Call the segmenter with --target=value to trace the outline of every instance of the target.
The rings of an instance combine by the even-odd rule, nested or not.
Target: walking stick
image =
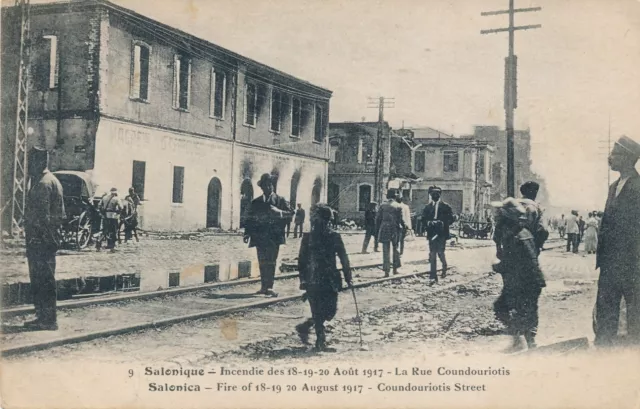
[[[353,297],[356,310],[356,317],[358,322],[359,334],[360,343],[361,349],[364,347],[363,344],[362,334],[361,323],[361,319],[358,306],[354,287],[351,287]]]

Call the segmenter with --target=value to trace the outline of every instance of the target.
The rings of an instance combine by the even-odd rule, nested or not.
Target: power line
[[[540,24],[535,25],[515,26],[514,21],[515,13],[520,12],[536,12],[541,10],[541,7],[535,7],[514,9],[514,0],[509,0],[509,9],[505,10],[485,12],[480,13],[483,16],[488,16],[505,14],[509,14],[509,24],[508,28],[481,30],[481,34],[489,34],[503,32],[509,32],[508,45],[509,45],[508,56],[505,60],[505,79],[504,102],[507,139],[507,195],[511,197],[515,197],[515,177],[514,154],[514,111],[517,107],[517,57],[514,53],[514,33],[518,30],[527,30],[541,28]]]

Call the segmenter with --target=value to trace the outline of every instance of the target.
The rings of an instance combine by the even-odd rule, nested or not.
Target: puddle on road
[[[208,265],[200,264],[188,266],[181,271],[154,270],[142,272],[135,272],[98,277],[90,276],[77,278],[57,280],[57,300],[81,299],[85,298],[131,292],[151,292],[171,288],[199,286],[198,285],[259,277],[259,268],[256,260],[231,260]],[[31,285],[28,281],[2,285],[2,308],[32,303]]]

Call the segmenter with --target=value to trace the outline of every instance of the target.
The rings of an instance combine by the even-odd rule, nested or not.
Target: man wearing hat
[[[120,215],[122,211],[122,205],[118,197],[117,189],[115,187],[110,189],[110,194],[105,195],[101,200],[99,207],[103,220],[103,234],[107,241],[107,249],[109,249],[113,252],[115,251],[116,241],[118,238],[118,232],[120,224],[119,221]],[[97,250],[100,250],[101,241],[96,244]]]
[[[595,341],[596,345],[610,345],[616,337],[619,324],[620,304],[621,298],[625,299],[627,311],[627,332],[631,342],[640,343],[640,177],[635,167],[640,155],[640,144],[623,135],[615,144],[609,157],[609,164],[612,171],[620,172],[620,178],[610,186],[598,239],[596,266],[600,271],[594,323]]]
[[[391,247],[393,250],[393,274],[398,274],[397,269],[401,267],[401,263],[399,249],[399,242],[404,226],[402,215],[402,209],[396,200],[399,192],[395,189],[389,189],[387,192],[387,202],[382,203],[379,208],[376,218],[376,226],[378,243],[382,244],[383,254],[383,270],[385,273],[385,278],[389,276],[391,266],[390,253]]]
[[[278,296],[273,290],[276,265],[280,245],[285,243],[285,225],[290,222],[293,215],[286,200],[274,192],[272,177],[269,173],[264,173],[257,184],[262,189],[263,194],[252,201],[250,206],[245,224],[244,242],[249,243],[249,247],[256,247],[261,279],[261,289],[256,293],[274,297]]]
[[[441,200],[441,188],[437,186],[431,186],[428,191],[433,201],[426,205],[422,213],[422,220],[426,225],[427,238],[429,245],[430,277],[430,286],[438,282],[437,271],[437,257],[440,258],[442,265],[442,278],[446,277],[447,271],[447,263],[445,254],[446,244],[450,234],[449,228],[454,219],[452,208],[446,203]]]
[[[36,320],[23,323],[26,327],[36,330],[57,330],[56,297],[56,283],[55,279],[56,253],[61,243],[60,227],[65,215],[62,186],[56,177],[47,169],[48,163],[48,154],[46,150],[39,148],[34,148],[29,152],[28,163],[28,174],[30,178],[30,188],[27,194],[24,219],[24,229],[26,240],[26,253],[28,261],[31,286],[36,314]]]
[[[379,251],[378,246],[378,241],[376,228],[377,210],[377,202],[370,202],[367,207],[364,218],[365,236],[363,243],[362,250],[362,254],[367,254],[368,247],[372,236],[374,239],[374,251],[377,252]]]

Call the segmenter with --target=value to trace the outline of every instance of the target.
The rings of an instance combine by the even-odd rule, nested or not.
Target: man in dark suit
[[[261,279],[261,289],[256,293],[276,297],[278,296],[273,290],[276,264],[280,245],[285,243],[285,227],[290,221],[293,214],[286,200],[274,192],[271,175],[264,173],[257,184],[262,189],[263,194],[252,201],[245,224],[244,242],[249,243],[249,247],[256,247]]]
[[[378,253],[378,242],[376,226],[377,210],[377,202],[370,202],[365,212],[364,220],[365,236],[363,243],[362,250],[362,254],[367,254],[368,247],[372,236],[374,239],[374,251]]]
[[[596,268],[600,268],[596,306],[594,318],[595,345],[611,345],[616,337],[618,330],[621,298],[625,299],[627,311],[627,331],[629,339],[634,343],[640,343],[640,177],[635,167],[640,155],[640,144],[623,135],[613,147],[609,159],[610,169],[620,173],[620,178],[610,186],[598,240]]]
[[[452,209],[448,204],[440,200],[442,189],[436,186],[429,187],[429,193],[433,201],[426,205],[422,214],[422,219],[426,227],[427,238],[429,245],[430,277],[430,285],[438,283],[437,270],[437,257],[440,258],[442,265],[442,278],[446,277],[447,271],[447,263],[445,254],[446,244],[450,234],[449,229],[454,220]]]
[[[402,215],[402,209],[396,200],[398,193],[396,189],[389,189],[386,196],[388,200],[380,205],[376,218],[376,227],[378,242],[383,246],[383,269],[385,273],[385,277],[389,277],[390,267],[390,254],[391,246],[393,249],[393,274],[398,274],[397,270],[401,265],[399,249],[399,242],[404,226]]]
[[[303,226],[305,219],[305,210],[302,208],[300,203],[298,203],[297,208],[294,219],[295,220],[294,229],[294,238],[298,238],[298,230],[299,232],[299,236],[302,237]]]
[[[55,276],[56,262],[56,253],[61,243],[61,236],[59,230],[65,215],[62,186],[58,180],[48,169],[48,151],[35,147],[29,152],[28,163],[28,174],[30,178],[30,188],[27,193],[24,220],[24,229],[26,241],[26,249],[33,300],[37,319],[23,323],[25,327],[34,330],[57,330],[57,309],[56,305],[57,291]]]

